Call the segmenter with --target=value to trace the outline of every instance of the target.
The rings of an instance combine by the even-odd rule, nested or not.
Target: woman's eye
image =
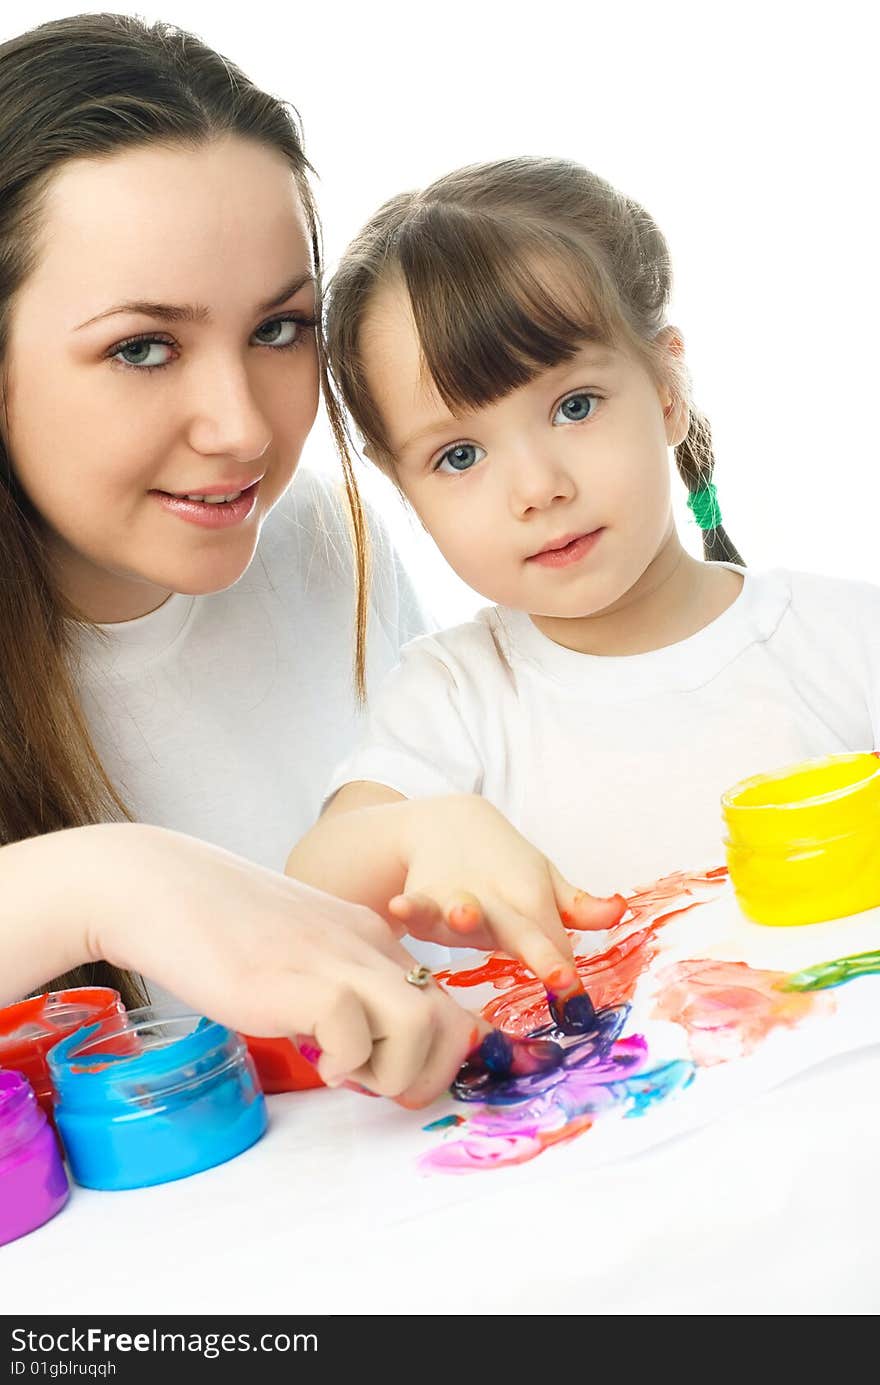
[[[294,345],[300,334],[302,325],[299,321],[288,318],[274,319],[261,325],[254,333],[254,338],[259,344],[274,347],[288,347]]]
[[[471,469],[486,456],[486,451],[477,445],[468,443],[462,443],[448,449],[442,455],[434,468],[435,471],[451,474],[465,472]]]
[[[156,368],[169,364],[173,357],[173,348],[170,343],[156,339],[142,338],[121,345],[112,352],[113,358],[127,366],[150,369]]]
[[[554,426],[567,423],[574,423],[583,421],[591,416],[595,411],[598,400],[598,396],[582,391],[569,396],[559,404],[553,417],[552,422]]]

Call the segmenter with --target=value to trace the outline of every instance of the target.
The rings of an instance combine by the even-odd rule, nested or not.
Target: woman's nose
[[[201,381],[197,405],[190,428],[190,443],[195,450],[203,454],[227,457],[243,463],[258,460],[266,452],[272,438],[270,425],[255,396],[244,365],[213,371],[209,379]]]

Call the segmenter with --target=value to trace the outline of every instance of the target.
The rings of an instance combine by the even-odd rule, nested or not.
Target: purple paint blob
[[[16,1071],[0,1071],[0,1246],[41,1226],[59,1211],[69,1197],[69,1185],[56,1137],[27,1079]]]
[[[548,1005],[553,1022],[562,1033],[569,1035],[588,1033],[596,1027],[596,1010],[589,995],[585,990],[563,999],[548,992]]]
[[[493,1099],[496,1092],[513,1082],[549,1072],[561,1066],[565,1057],[563,1047],[553,1039],[540,1036],[530,1036],[524,1039],[513,1039],[499,1030],[492,1030],[460,1069],[452,1085],[451,1092],[460,1099],[469,1101]]]

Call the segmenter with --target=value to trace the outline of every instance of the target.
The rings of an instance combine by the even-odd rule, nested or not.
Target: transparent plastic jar
[[[48,1222],[61,1208],[69,1197],[69,1185],[56,1136],[26,1077],[18,1072],[4,1069],[0,1074],[0,1246],[25,1234]]]
[[[49,1066],[56,1093],[55,1118],[75,1181],[95,1189],[121,1189],[147,1186],[186,1177],[235,1157],[258,1140],[267,1127],[266,1106],[253,1062],[240,1035],[199,1015],[174,1013],[169,1007],[147,1007],[129,1012],[112,1033],[93,1026],[61,1041],[49,1053]]]
[[[47,1062],[48,1051],[62,1038],[85,1025],[113,1021],[125,1012],[119,993],[114,989],[106,987],[82,987],[46,993],[20,1001],[0,1010],[0,1068],[16,1070],[26,1075],[42,1107],[51,1117],[54,1098]]]
[[[741,781],[722,796],[722,813],[727,831],[725,845],[731,880],[741,909],[754,922],[769,925],[799,925],[831,920],[880,906],[880,761],[874,754],[839,754],[810,760]]]

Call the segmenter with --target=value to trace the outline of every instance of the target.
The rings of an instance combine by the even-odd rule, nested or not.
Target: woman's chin
[[[236,551],[208,556],[203,554],[199,560],[163,566],[161,570],[143,574],[156,585],[177,593],[196,596],[207,595],[225,590],[240,579],[252,561],[256,544],[237,547]]]

